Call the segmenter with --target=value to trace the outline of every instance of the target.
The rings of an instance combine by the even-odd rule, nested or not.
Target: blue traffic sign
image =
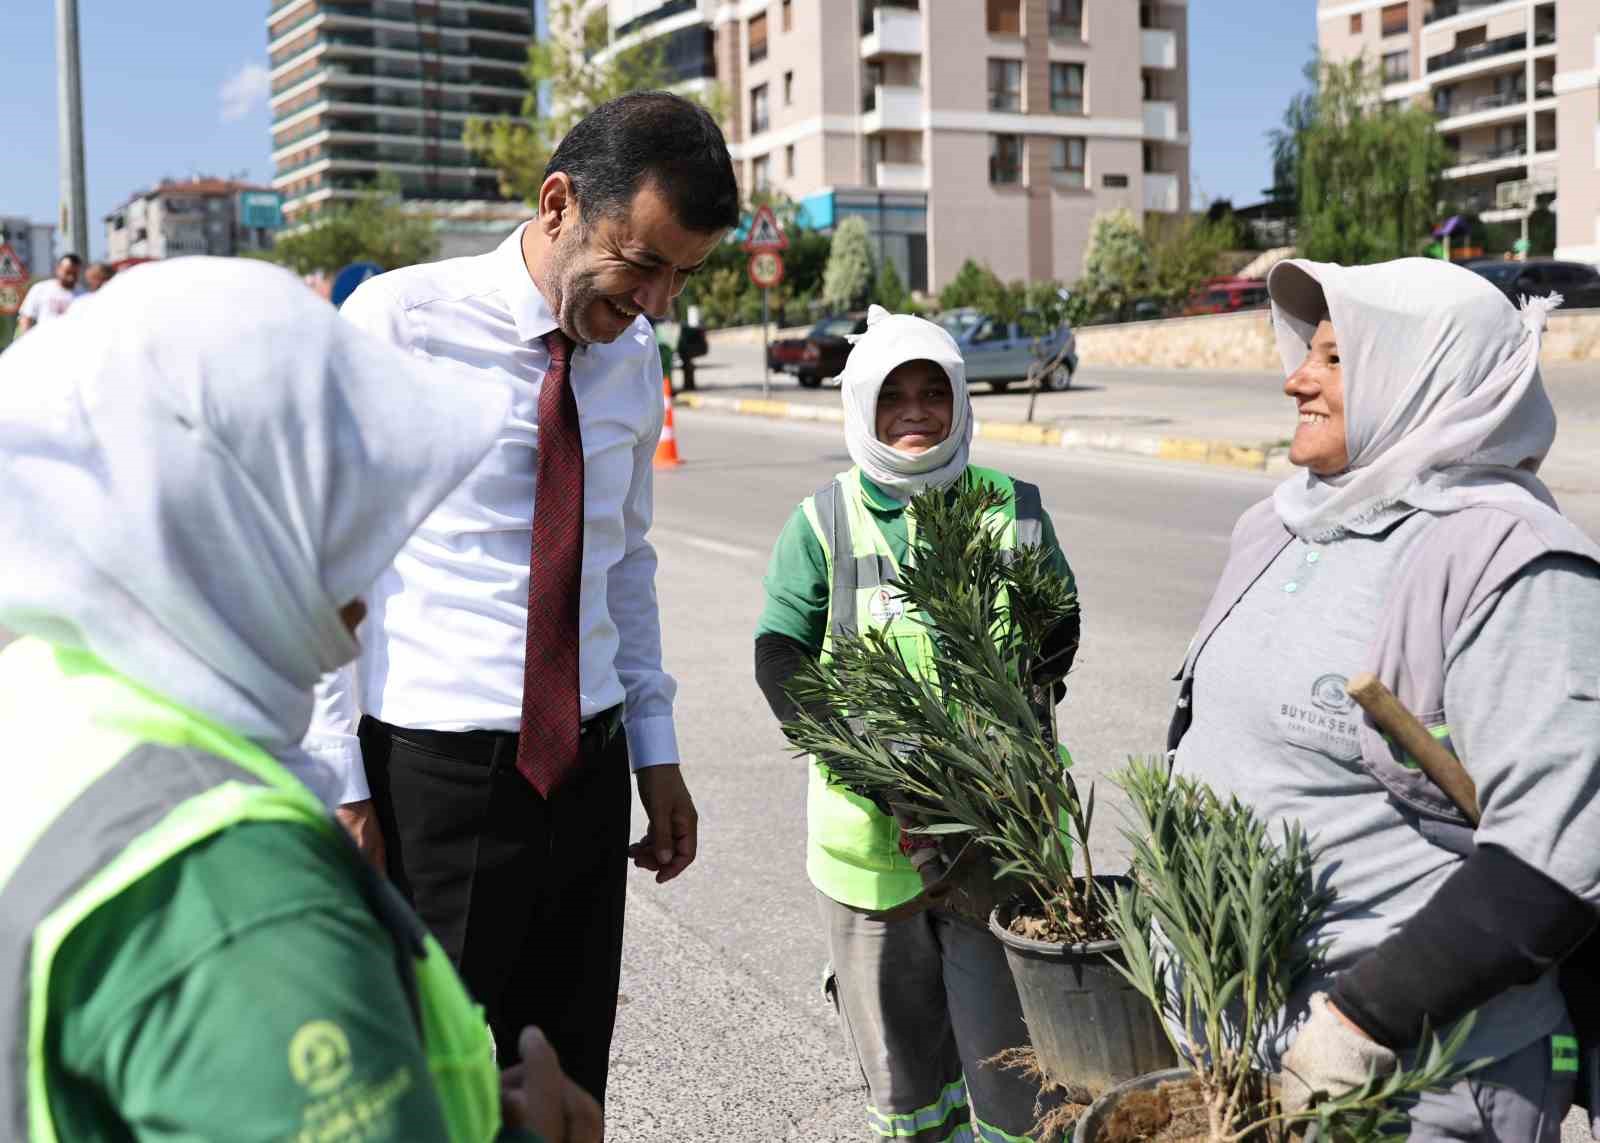
[[[344,267],[335,276],[331,291],[330,300],[336,307],[340,306],[363,282],[384,272],[384,268],[374,262],[357,262]]]

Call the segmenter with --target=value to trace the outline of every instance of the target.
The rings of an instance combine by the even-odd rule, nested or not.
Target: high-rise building
[[[1433,110],[1452,157],[1446,173],[1454,200],[1490,223],[1522,221],[1537,207],[1553,208],[1556,218],[1556,257],[1600,263],[1600,35],[1600,2],[1585,0],[1318,0],[1319,47],[1325,59],[1338,62],[1364,55],[1382,72],[1385,101],[1418,100]]]
[[[891,259],[912,289],[937,290],[971,257],[1006,279],[1076,278],[1095,213],[1123,206],[1137,215],[1186,213],[1190,202],[1186,0],[745,0],[586,0],[584,11],[605,9],[613,33],[609,53],[646,39],[661,39],[676,81],[689,88],[721,87],[728,116],[725,126],[741,183],[747,190],[775,189],[804,204],[807,221],[824,230],[848,214],[865,217],[884,258]]]
[[[462,142],[463,125],[469,117],[520,116],[527,88],[523,71],[534,30],[533,0],[273,0],[267,20],[271,73],[274,186],[284,197],[283,209],[289,225],[308,220],[326,204],[359,196],[383,173],[397,177],[404,198],[452,203],[501,199],[496,172],[467,151]]]
[[[129,258],[162,258],[186,255],[233,256],[271,248],[278,219],[276,209],[268,210],[268,217],[257,217],[250,200],[265,197],[276,207],[276,196],[262,188],[229,179],[203,177],[180,180],[164,180],[153,189],[138,191],[105,216],[108,261],[117,262]]]

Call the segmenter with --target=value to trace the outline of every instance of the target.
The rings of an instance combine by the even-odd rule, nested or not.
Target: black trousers
[[[626,738],[619,725],[607,736],[585,727],[582,766],[546,800],[515,770],[516,734],[482,731],[456,733],[399,729],[369,717],[362,719],[359,735],[371,792],[387,845],[388,873],[455,963],[469,989],[487,1011],[502,1066],[517,1062],[519,1032],[530,1023],[543,1029],[569,1075],[603,1103],[620,974],[631,792]]]

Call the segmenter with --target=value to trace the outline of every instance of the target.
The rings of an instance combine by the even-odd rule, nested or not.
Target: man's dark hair
[[[66,253],[59,258],[57,263],[66,262],[81,267],[83,263],[82,257],[75,253]]]
[[[704,233],[735,227],[741,218],[739,192],[725,138],[712,116],[700,105],[668,92],[650,91],[624,95],[599,106],[569,131],[546,164],[545,179],[558,172],[568,175],[581,214],[589,219],[626,215],[636,193],[649,180],[661,191],[678,222],[689,230]]]

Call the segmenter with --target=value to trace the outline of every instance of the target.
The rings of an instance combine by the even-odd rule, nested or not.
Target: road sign
[[[759,250],[752,254],[749,260],[748,268],[750,279],[755,286],[763,290],[774,288],[782,282],[784,270],[781,254],[772,250]]]
[[[24,298],[30,278],[26,264],[9,244],[0,243],[0,313],[13,314],[19,309]]]
[[[281,195],[275,191],[250,190],[240,192],[238,198],[238,208],[240,224],[246,227],[276,230],[283,228],[284,222],[281,207]]]
[[[770,206],[762,205],[757,211],[744,244],[746,250],[753,253],[763,251],[781,251],[787,249],[788,241]]]
[[[336,307],[341,306],[344,302],[363,282],[384,272],[383,267],[373,262],[363,261],[353,263],[340,270],[334,279],[331,290],[330,300]]]

